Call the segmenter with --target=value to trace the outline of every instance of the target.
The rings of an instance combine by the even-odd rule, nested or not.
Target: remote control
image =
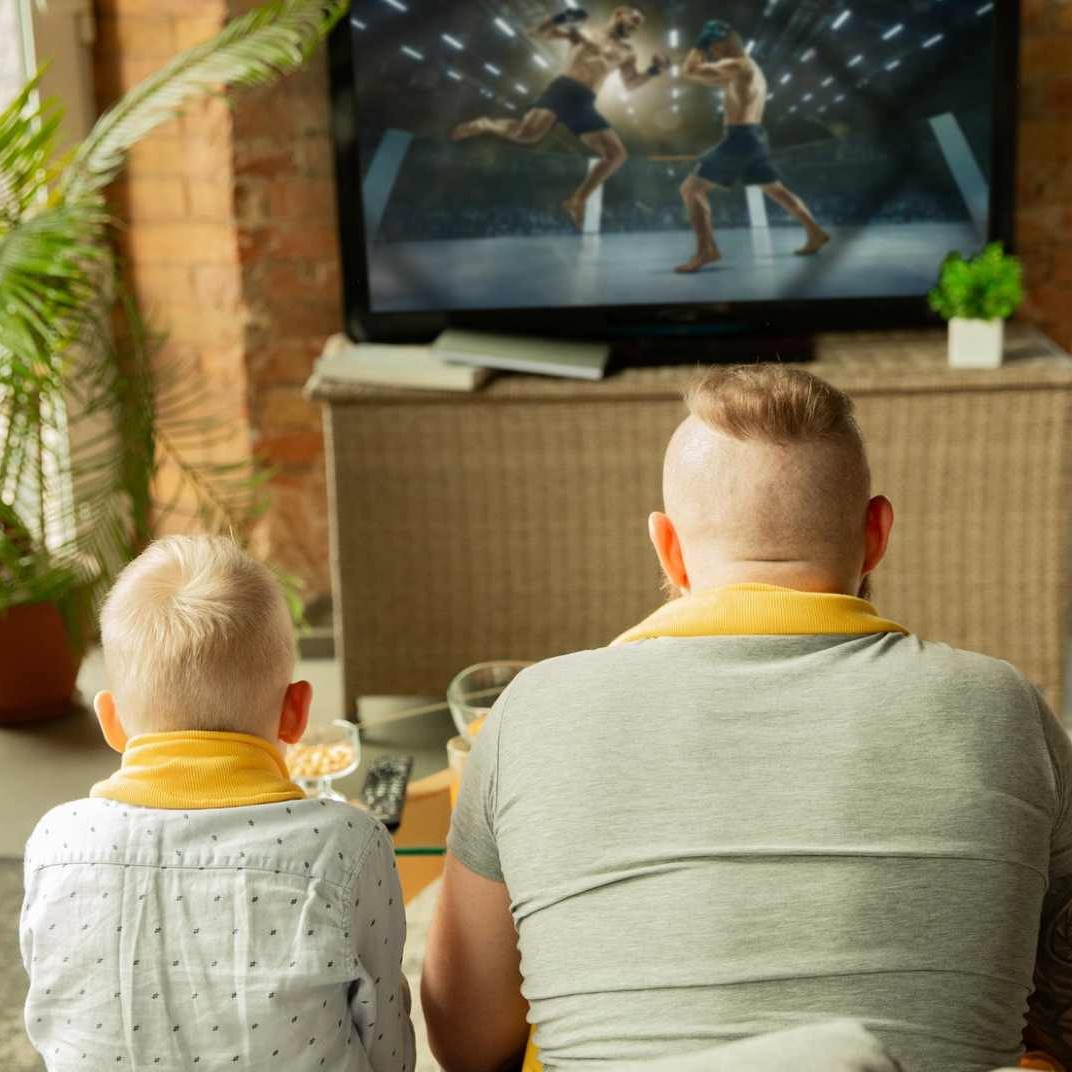
[[[400,825],[404,806],[407,785],[414,760],[413,756],[385,756],[375,761],[368,771],[362,792],[362,797],[370,813],[384,824],[388,831],[394,832]]]

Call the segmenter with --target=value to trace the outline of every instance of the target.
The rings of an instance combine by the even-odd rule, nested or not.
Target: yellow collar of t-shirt
[[[616,639],[613,644],[623,644],[662,637],[693,637],[735,635],[863,635],[885,633],[909,633],[905,628],[878,615],[874,607],[865,600],[843,594],[808,592],[764,584],[748,583],[705,590],[668,602],[644,621]]]
[[[120,769],[108,779],[95,785],[90,796],[148,808],[188,810],[237,807],[305,799],[305,794],[289,777],[283,758],[278,749],[266,739],[237,733],[192,732],[173,732],[142,735],[130,740],[123,754]]]

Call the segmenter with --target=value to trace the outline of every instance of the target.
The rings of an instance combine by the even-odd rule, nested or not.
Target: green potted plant
[[[1018,259],[1005,253],[1002,243],[991,243],[974,257],[966,260],[958,252],[951,253],[943,263],[937,288],[930,293],[930,307],[949,322],[949,360],[951,366],[962,368],[998,368],[1002,362],[1004,343],[1004,323],[1019,308],[1024,296],[1022,267]]]
[[[198,369],[188,362],[154,359],[155,343],[121,284],[103,192],[123,167],[129,148],[196,98],[229,86],[265,85],[305,62],[348,5],[346,0],[274,0],[229,23],[217,36],[180,54],[114,104],[75,151],[60,154],[55,143],[61,113],[54,104],[37,101],[37,78],[0,114],[0,723],[52,715],[68,709],[98,600],[127,560],[141,549],[167,514],[184,510],[210,531],[245,531],[263,506],[264,473],[246,459],[223,464],[213,459],[213,448],[229,436],[225,418],[212,415],[212,404]],[[164,504],[153,501],[155,477],[167,467],[170,496]]]

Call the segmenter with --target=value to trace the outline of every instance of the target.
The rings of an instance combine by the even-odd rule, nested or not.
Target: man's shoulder
[[[1035,703],[1035,690],[1029,679],[1009,661],[971,650],[957,648],[945,643],[911,638],[906,639],[915,641],[918,650],[913,652],[910,645],[905,645],[903,650],[911,660],[930,672],[930,676],[945,681],[969,682],[978,687],[1002,693],[1007,699],[1019,699]]]
[[[593,674],[611,673],[631,662],[630,648],[639,649],[642,645],[613,645],[604,647],[580,650],[543,660],[528,667],[520,673],[511,687],[512,694],[524,693],[534,689],[543,689],[554,684]]]
[[[855,643],[846,649],[845,672],[850,678],[865,673],[876,681],[900,679],[917,692],[949,693],[984,700],[987,706],[999,706],[1034,713],[1038,707],[1038,692],[1025,675],[1009,662],[985,654],[919,638],[916,635],[875,634],[866,653],[861,653]],[[520,673],[511,691],[518,701],[571,689],[583,682],[649,680],[652,672],[680,659],[683,665],[698,661],[709,667],[718,663],[718,641],[728,641],[726,655],[736,663],[742,642],[752,648],[768,639],[753,637],[696,637],[669,644],[658,641],[645,641],[574,652],[537,663]],[[710,639],[712,647],[702,643]]]

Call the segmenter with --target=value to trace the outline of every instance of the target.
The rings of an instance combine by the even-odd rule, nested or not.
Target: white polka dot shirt
[[[391,842],[380,823],[348,805],[314,800],[188,812],[146,809],[94,798],[63,805],[44,817],[27,844],[20,948],[31,983],[25,1012],[28,1034],[51,1072],[147,1069],[361,1072],[411,1072],[414,1066],[413,1031],[400,985],[406,918]]]

